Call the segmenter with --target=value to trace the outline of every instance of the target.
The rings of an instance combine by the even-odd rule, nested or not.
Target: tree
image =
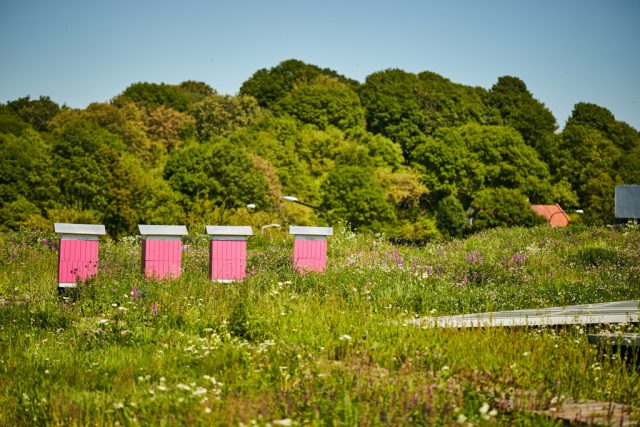
[[[313,196],[319,194],[319,185],[316,181],[317,177],[311,175],[310,167],[299,153],[306,153],[310,151],[307,146],[307,136],[303,137],[302,124],[290,117],[280,117],[266,116],[247,127],[230,136],[230,142],[260,156],[266,160],[274,167],[283,191],[294,190],[297,196],[304,200],[315,201]]]
[[[16,230],[28,222],[31,218],[40,216],[41,210],[23,196],[21,194],[18,198],[6,204],[0,204],[0,230],[4,230],[9,229]]]
[[[55,175],[60,192],[59,199],[62,205],[80,211],[94,211],[99,219],[104,222],[109,233],[115,237],[133,232],[135,225],[135,212],[130,208],[133,204],[127,176],[123,166],[121,153],[125,150],[121,139],[100,126],[96,122],[79,119],[73,119],[58,127],[53,134],[53,160],[56,166]]]
[[[192,95],[184,90],[177,86],[163,83],[158,84],[154,83],[140,82],[131,85],[123,91],[121,95],[130,99],[146,108],[151,110],[163,105],[181,112],[185,112],[190,109],[192,102]]]
[[[479,230],[501,226],[531,226],[543,223],[544,219],[533,211],[526,197],[518,189],[498,188],[490,188],[477,192],[471,206],[475,212],[475,217],[473,223],[473,230]]]
[[[455,83],[433,72],[422,72],[417,75],[418,81],[416,88],[416,94],[421,111],[425,118],[428,130],[424,133],[430,134],[435,130],[442,127],[460,126],[471,122],[483,125],[502,125],[502,120],[500,114],[496,107],[491,104],[489,92],[485,88],[467,86]]]
[[[166,150],[160,142],[149,137],[146,123],[147,117],[146,111],[133,101],[125,97],[120,96],[108,103],[93,103],[83,110],[67,110],[62,112],[50,122],[51,130],[55,132],[70,122],[85,122],[92,123],[114,135],[123,143],[125,147],[117,147],[116,152],[126,151],[137,156],[145,163],[155,165]]]
[[[265,177],[256,169],[250,155],[243,148],[218,139],[209,143],[193,144],[174,150],[166,164],[164,171],[164,177],[174,189],[193,199],[198,198],[211,200],[217,205],[228,209],[252,203],[262,206],[269,206],[273,203],[269,198],[269,186]]]
[[[345,131],[345,135],[348,140],[352,140],[368,149],[370,158],[374,166],[388,166],[395,170],[402,167],[404,160],[401,146],[390,139],[378,134],[374,134],[361,128],[353,128]]]
[[[332,217],[346,220],[353,229],[380,231],[395,220],[393,209],[385,202],[383,189],[373,178],[373,170],[357,166],[339,166],[329,173],[321,188],[323,197],[322,207],[331,213]]]
[[[29,124],[27,123],[10,108],[5,105],[0,104],[0,134],[4,133],[19,136],[25,129],[29,128]]]
[[[450,194],[455,195],[467,205],[477,192],[485,188],[500,187],[519,189],[533,200],[543,202],[548,198],[551,191],[550,177],[547,167],[539,158],[535,150],[525,144],[520,134],[511,128],[502,126],[482,126],[475,124],[470,124],[459,127],[440,129],[422,145],[416,148],[414,155],[417,167],[422,170],[425,184],[432,191],[431,200],[436,202]]]
[[[335,78],[344,83],[354,88],[358,87],[358,82],[352,80],[340,75],[334,71],[329,69],[323,69],[314,65],[307,64],[298,60],[291,59],[282,62],[275,67],[268,69],[262,69],[253,74],[252,77],[243,83],[240,89],[240,95],[246,95],[253,96],[261,107],[266,108],[270,108],[283,98],[298,84],[312,81],[316,78],[321,75]]]
[[[525,84],[521,79],[511,76],[501,76],[491,90],[491,99],[494,106],[499,110],[505,125],[512,126],[521,134],[526,144],[541,150],[546,136],[554,133],[557,128],[556,119],[547,107],[542,103],[536,100],[528,90]]]
[[[453,238],[462,236],[467,220],[465,212],[463,207],[459,200],[454,196],[450,195],[441,200],[438,204],[436,215],[436,222],[438,230],[444,235]]]
[[[29,96],[7,102],[7,106],[12,110],[26,122],[30,124],[35,129],[41,132],[47,131],[49,121],[58,114],[61,110],[60,106],[54,102],[47,96],[42,96],[35,100],[31,100]]]
[[[189,80],[183,82],[178,85],[178,88],[190,98],[190,102],[194,104],[203,100],[207,97],[215,94],[217,92],[207,84],[203,82]]]
[[[195,120],[192,116],[164,106],[160,106],[150,112],[145,121],[148,135],[150,139],[158,142],[169,152],[178,147],[195,136]]]
[[[615,206],[614,201],[615,183],[609,174],[603,171],[599,171],[588,179],[581,189],[583,196],[584,216],[584,220],[586,224],[598,225],[613,224],[615,220],[614,215]]]
[[[616,169],[620,176],[622,183],[640,185],[640,146],[631,151],[627,154],[620,157],[617,162]]]
[[[42,211],[47,207],[51,207],[59,192],[53,176],[53,167],[51,157],[51,147],[40,136],[37,132],[31,129],[27,129],[19,136],[8,134],[0,134],[0,207],[22,198],[33,204]]]
[[[582,205],[591,197],[586,185],[589,180],[602,173],[608,175],[615,174],[615,165],[617,160],[621,155],[621,150],[598,130],[574,123],[566,126],[561,135],[559,170],[558,174],[567,178],[577,193]]]
[[[375,171],[375,180],[382,186],[385,196],[386,202],[395,209],[395,214],[398,219],[405,219],[411,221],[415,221],[425,213],[420,208],[420,203],[423,197],[427,195],[429,191],[425,185],[421,181],[419,172],[412,168],[408,167],[394,170],[389,167],[378,167]]]
[[[574,108],[565,128],[571,127],[575,125],[580,125],[590,129],[596,130],[618,147],[625,152],[629,152],[640,146],[640,133],[624,122],[617,121],[612,113],[607,109],[598,105],[589,103],[577,103]]]
[[[288,114],[305,123],[312,124],[321,129],[325,129],[329,126],[333,126],[343,130],[354,128],[365,127],[364,112],[358,96],[347,84],[340,82],[337,78],[320,75],[311,82],[297,85],[283,98],[275,104],[274,111],[278,114]]]
[[[261,116],[262,112],[255,99],[250,96],[222,96],[214,94],[209,96],[194,106],[194,111],[193,115],[196,121],[195,125],[198,135],[200,141],[206,141],[215,136],[227,136],[239,129],[247,126]]]
[[[416,76],[401,70],[394,69],[375,73],[368,75],[364,84],[359,91],[362,104],[365,108],[365,114],[367,126],[367,130],[375,134],[381,134],[401,145],[405,159],[411,159],[413,150],[426,141],[425,131],[429,131],[428,123],[421,110],[420,103],[416,94],[418,85],[418,80]]]

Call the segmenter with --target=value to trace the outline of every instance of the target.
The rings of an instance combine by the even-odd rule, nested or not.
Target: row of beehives
[[[105,234],[105,225],[75,224],[55,223],[54,228],[56,233],[60,234],[58,280],[58,287],[72,287],[88,278],[96,275],[98,270],[98,246],[99,236]],[[143,272],[148,279],[166,279],[177,278],[181,273],[182,245],[182,238],[188,234],[186,226],[177,225],[139,225],[139,230],[142,240],[141,264]],[[206,226],[206,232],[210,237],[210,280],[222,282],[241,280],[246,277],[246,265],[247,239],[252,233],[251,226]],[[290,234],[295,235],[293,259],[294,268],[298,271],[310,271],[323,272],[326,267],[327,236],[332,235],[332,227],[310,227],[290,226]]]

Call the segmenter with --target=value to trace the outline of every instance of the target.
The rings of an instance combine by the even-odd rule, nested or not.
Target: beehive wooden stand
[[[98,246],[99,236],[105,234],[105,225],[81,224],[54,223],[54,231],[60,235],[58,271],[58,289],[63,288],[76,287],[78,282],[85,282],[87,279],[96,275],[98,270]]]
[[[142,239],[142,251],[141,260],[143,273],[147,279],[173,279],[179,277],[181,272],[182,246],[182,237],[188,234],[186,227],[181,225],[141,225],[138,226]]]
[[[246,279],[247,237],[253,234],[250,226],[206,226],[206,232],[210,237],[210,277],[212,281],[223,282],[231,282]]]
[[[294,269],[298,272],[303,273],[307,271],[322,272],[326,271],[327,255],[327,237],[333,234],[333,227],[316,227],[290,226],[289,233],[295,236],[293,261]]]

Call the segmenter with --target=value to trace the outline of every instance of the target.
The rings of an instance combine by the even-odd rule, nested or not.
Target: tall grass
[[[182,277],[173,281],[146,282],[140,271],[140,241],[134,237],[101,243],[99,276],[71,292],[57,296],[55,236],[25,232],[3,235],[0,244],[0,425],[304,425],[347,425],[556,424],[554,420],[534,413],[561,402],[566,397],[619,402],[631,406],[637,419],[640,405],[640,376],[636,365],[615,351],[604,351],[588,344],[584,327],[452,330],[424,329],[408,324],[407,320],[419,316],[554,306],[640,298],[640,232],[632,226],[620,229],[570,228],[501,229],[450,242],[438,242],[422,247],[394,247],[382,236],[355,234],[340,228],[330,239],[327,274],[294,275],[291,262],[292,242],[287,235],[253,236],[249,242],[248,280],[231,284],[219,284],[208,281],[208,245],[204,235],[191,236],[185,244]],[[637,325],[621,325],[618,330],[638,330]]]

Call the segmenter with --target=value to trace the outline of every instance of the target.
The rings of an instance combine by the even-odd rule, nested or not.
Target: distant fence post
[[[145,225],[141,224],[137,226],[142,237],[142,246],[141,257],[142,271],[147,279],[171,279],[178,278],[181,273],[182,245],[182,237],[188,234],[186,227],[181,225]]]
[[[300,273],[307,271],[319,272],[321,273],[326,270],[327,254],[327,236],[333,235],[333,227],[314,227],[290,226],[289,233],[295,236],[293,262],[294,270]]]
[[[247,246],[247,237],[253,234],[250,226],[206,226],[206,232],[210,237],[210,280],[220,282],[231,282],[246,279]]]
[[[105,234],[105,225],[81,224],[54,223],[54,231],[60,235],[58,271],[58,289],[72,287],[76,287],[78,281],[83,282],[97,274],[98,266],[98,246],[99,236]]]

